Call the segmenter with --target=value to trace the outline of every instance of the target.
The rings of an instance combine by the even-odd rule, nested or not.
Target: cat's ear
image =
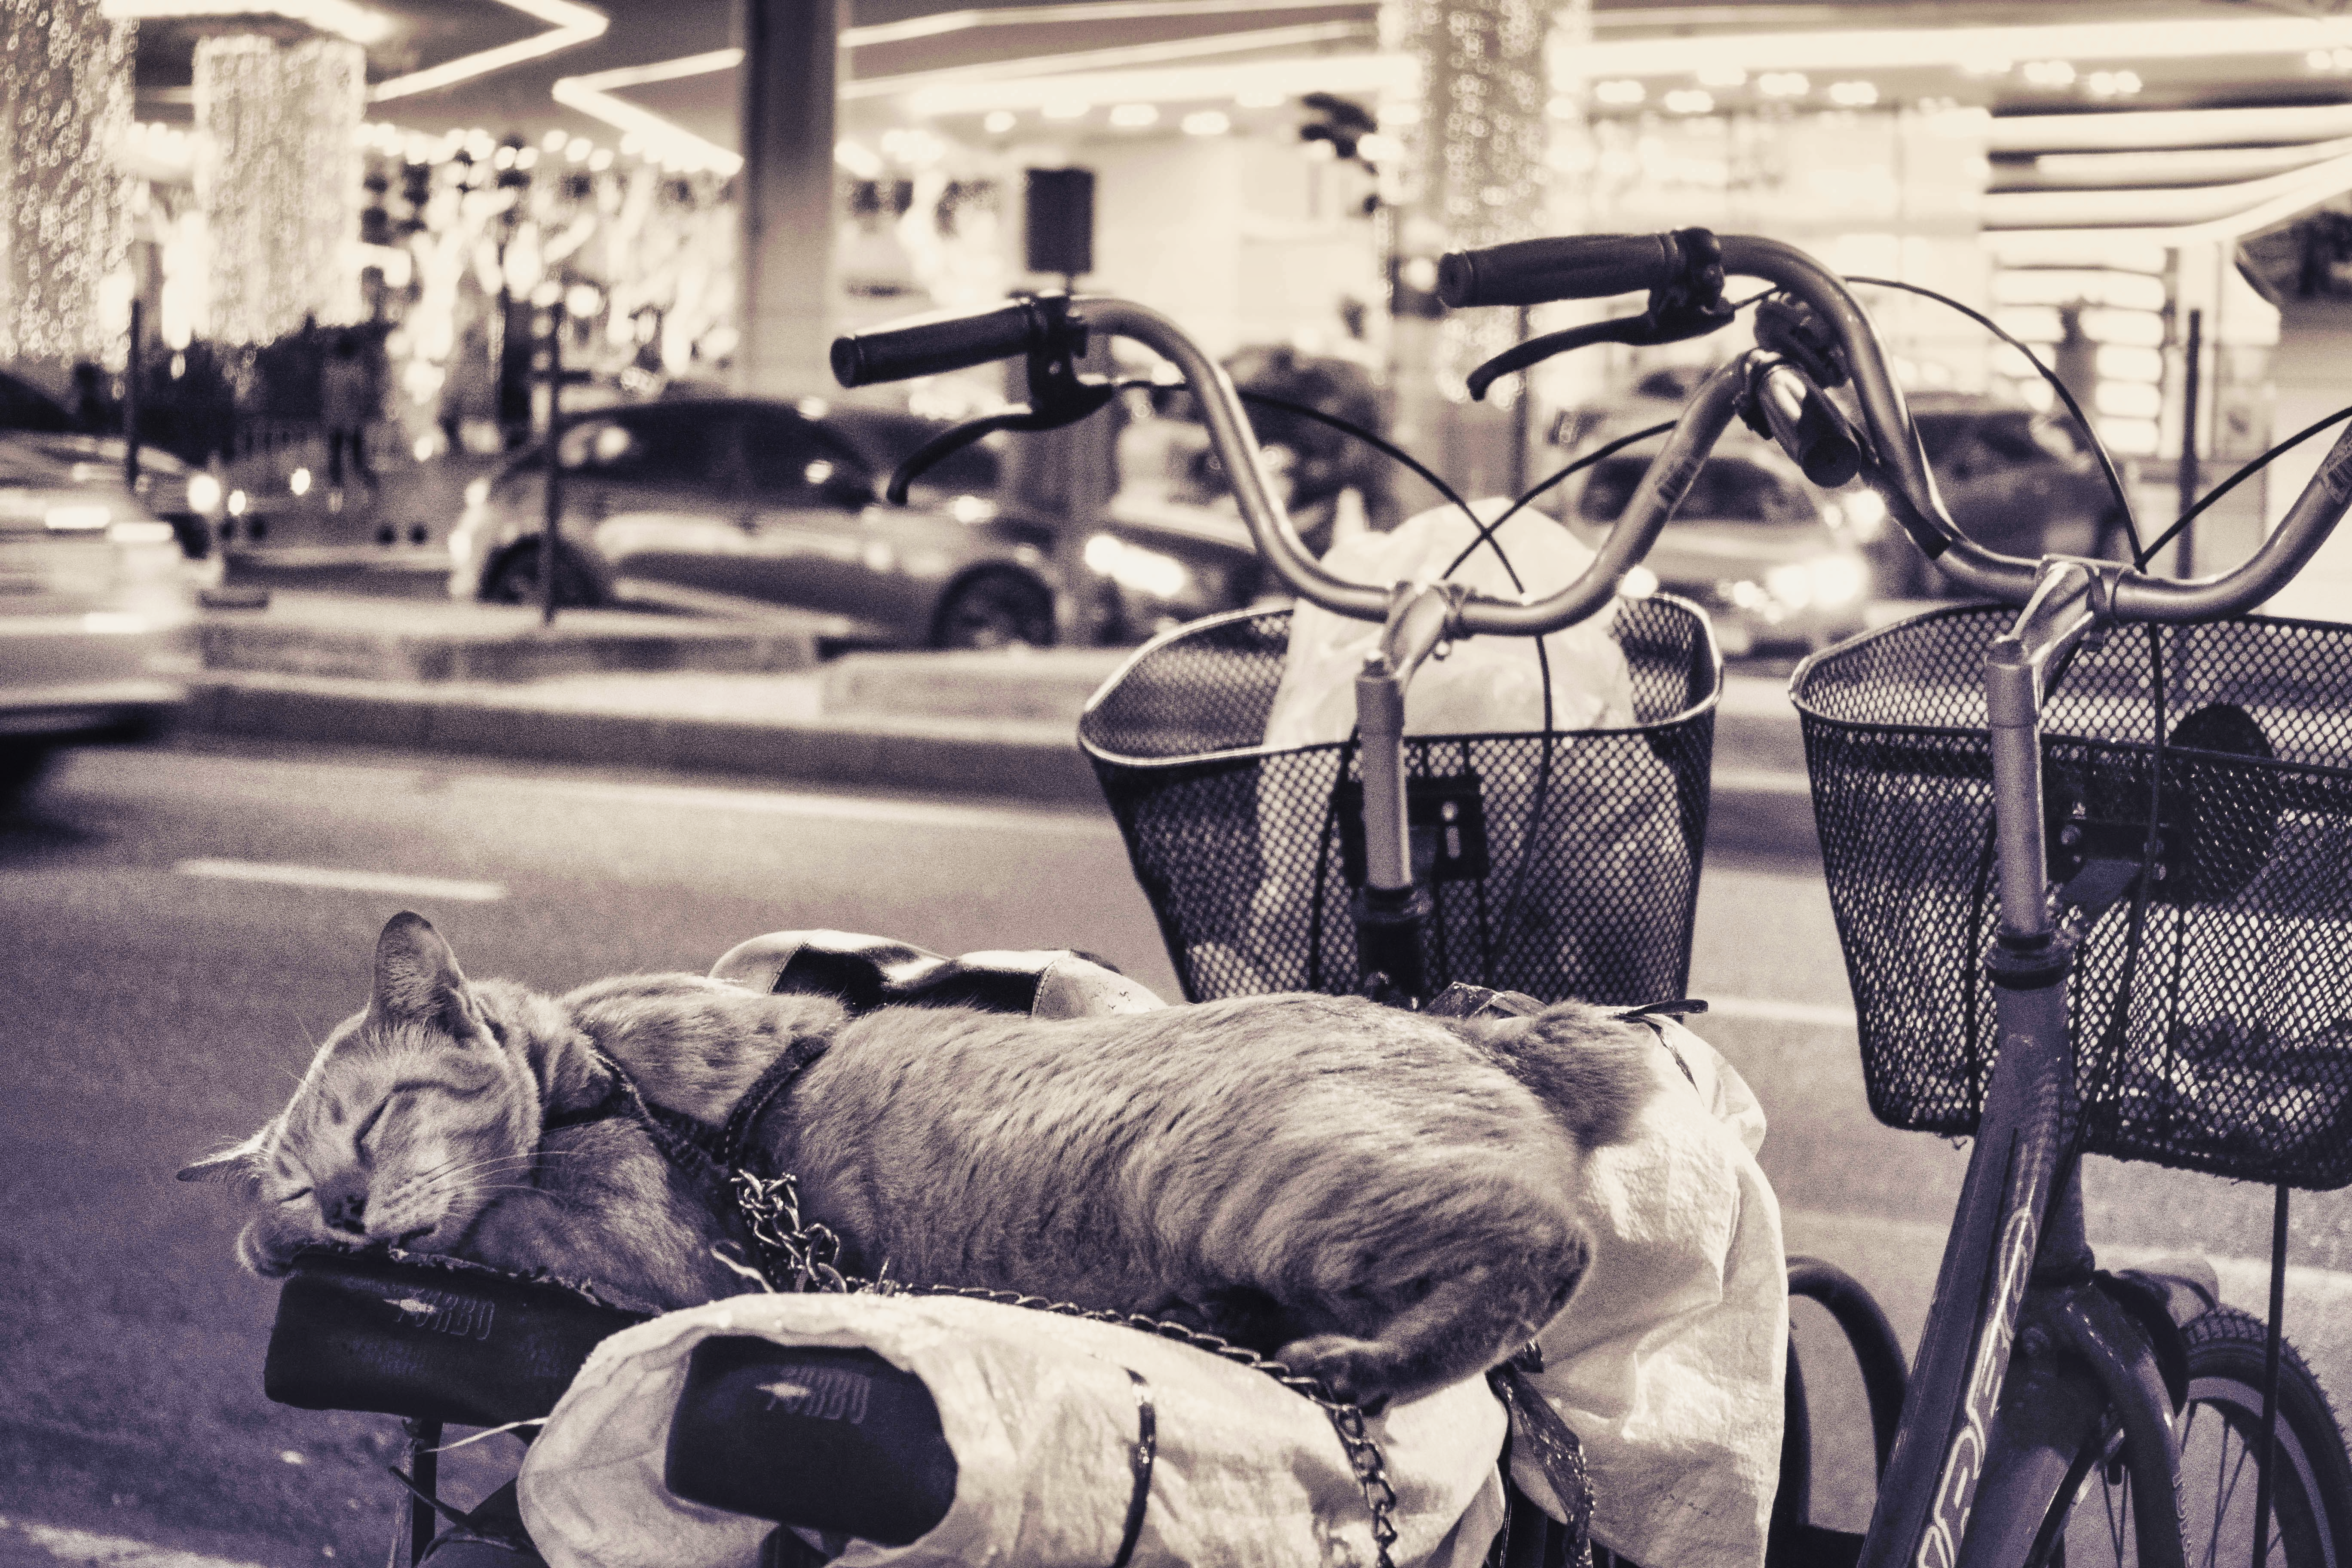
[[[373,984],[368,1012],[372,1020],[380,1024],[419,1024],[453,1036],[471,1033],[480,1021],[466,982],[448,943],[419,915],[404,911],[392,918],[382,932],[374,959]]]
[[[247,1138],[234,1146],[194,1161],[177,1172],[176,1179],[182,1182],[235,1182],[250,1188],[260,1181],[263,1160],[279,1124],[275,1118]]]

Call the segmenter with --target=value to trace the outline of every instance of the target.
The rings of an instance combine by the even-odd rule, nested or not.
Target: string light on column
[[[364,53],[357,44],[319,37],[283,48],[262,36],[235,36],[200,39],[194,51],[194,90],[200,144],[198,187],[213,238],[211,332],[224,342],[260,343],[299,327],[307,315],[324,321],[349,320],[359,312],[357,278],[345,252],[356,239],[361,157],[358,141],[365,99]]]
[[[1423,112],[1409,132],[1410,160],[1421,187],[1410,200],[1419,215],[1440,225],[1450,247],[1486,246],[1530,237],[1540,224],[1549,131],[1546,110],[1549,96],[1544,47],[1550,7],[1535,0],[1391,0],[1383,24],[1423,65]],[[1514,341],[1514,322],[1506,312],[1478,311],[1450,314],[1442,324],[1437,374],[1449,397],[1461,398],[1463,373]]]
[[[129,239],[126,180],[114,168],[113,151],[131,123],[135,24],[110,20],[96,0],[13,0],[0,9],[0,116],[7,135],[7,155],[0,163],[0,244],[5,254],[0,271],[0,358],[67,363],[84,358],[118,359],[126,322],[103,319],[101,285],[123,268]]]

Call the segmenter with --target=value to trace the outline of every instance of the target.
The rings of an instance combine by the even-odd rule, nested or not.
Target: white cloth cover
[[[693,1345],[710,1334],[754,1333],[793,1344],[868,1347],[927,1384],[960,1468],[955,1500],[938,1528],[905,1548],[851,1542],[841,1568],[949,1568],[992,1562],[1032,1568],[1097,1568],[1114,1560],[1129,1503],[1139,1405],[1129,1369],[1148,1379],[1157,1410],[1157,1452],[1135,1568],[1370,1568],[1375,1561],[1370,1510],[1324,1411],[1254,1370],[1139,1331],[966,1299],[761,1294],[674,1312],[615,1335],[595,1349],[532,1447],[520,1476],[520,1509],[534,1542],[553,1568],[754,1568],[768,1522],[679,1501],[662,1485],[667,1433]],[[1397,1568],[1477,1568],[1504,1516],[1497,1466],[1506,1417],[1484,1382],[1472,1380],[1396,1408],[1370,1424],[1396,1490]]]
[[[1659,1089],[1629,1142],[1598,1152],[1590,1169],[1594,1233],[1591,1270],[1568,1309],[1538,1337],[1546,1369],[1532,1379],[1580,1438],[1592,1476],[1594,1539],[1639,1563],[1683,1568],[1752,1568],[1762,1562],[1780,1450],[1789,1321],[1785,1258],[1778,1200],[1754,1158],[1765,1134],[1765,1114],[1738,1072],[1701,1038],[1670,1019],[1658,1018],[1664,1048],[1653,1062]],[[1539,1471],[1518,1463],[1513,1479],[1556,1518],[1560,1512]]]

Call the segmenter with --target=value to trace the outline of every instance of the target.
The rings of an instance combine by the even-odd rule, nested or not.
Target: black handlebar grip
[[[1055,327],[1042,309],[1024,300],[982,312],[925,320],[835,338],[830,351],[831,367],[840,385],[850,388],[939,374],[1024,355],[1045,345]]]
[[[1599,298],[1664,286],[1675,279],[1682,261],[1679,246],[1672,234],[1556,237],[1508,243],[1481,249],[1446,254],[1440,261],[1437,291],[1445,306],[1531,305],[1571,299]]]

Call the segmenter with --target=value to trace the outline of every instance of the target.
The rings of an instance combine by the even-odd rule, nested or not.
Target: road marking
[[[1781,1212],[1789,1250],[1825,1257],[1860,1273],[1873,1268],[1891,1275],[1906,1271],[1920,1286],[1917,1310],[1922,1313],[1950,1229],[1948,1224],[1790,1206]],[[2100,1264],[2111,1268],[2148,1268],[2196,1256],[2214,1267],[2223,1302],[2263,1317],[2266,1312],[2270,1259],[2200,1250],[2190,1242],[2170,1247],[2101,1242],[2096,1248]],[[2316,1265],[2289,1263],[2284,1274],[2290,1302],[2285,1336],[2307,1352],[2342,1338],[2345,1324],[2352,1323],[2352,1274]]]
[[[1741,794],[1810,796],[1811,786],[1808,775],[1801,773],[1773,770],[1717,767],[1712,772],[1712,786],[1718,792]]]
[[[37,1524],[0,1517],[0,1540],[13,1532],[62,1563],[90,1565],[94,1568],[254,1568],[247,1563],[157,1546],[148,1542],[80,1531]]]
[[[743,790],[687,785],[641,784],[475,773],[457,776],[449,782],[454,789],[550,795],[602,804],[647,805],[678,809],[731,811],[814,819],[1117,837],[1118,826],[1106,814],[1093,811],[1064,811],[776,791]]]
[[[497,883],[367,871],[362,869],[193,858],[177,862],[173,868],[179,874],[214,879],[328,889],[388,894],[430,900],[472,902],[494,902],[507,898],[507,889]]]
[[[1708,1016],[1806,1025],[1811,1026],[1854,1029],[1858,1024],[1853,1007],[1750,997],[1708,995]]]

